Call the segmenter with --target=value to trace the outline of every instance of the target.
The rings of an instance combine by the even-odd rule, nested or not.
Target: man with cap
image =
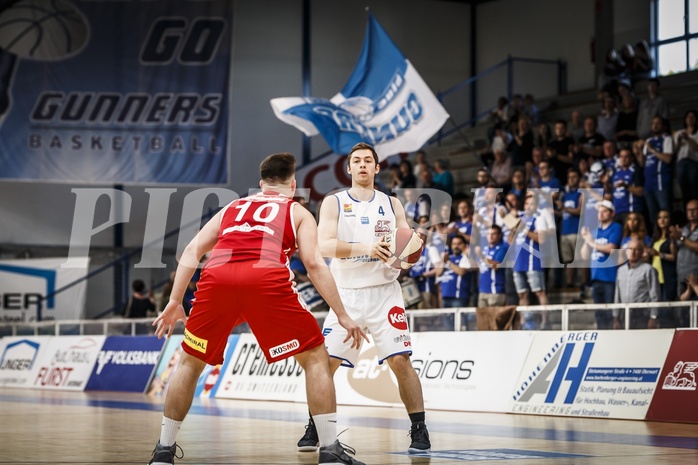
[[[622,226],[613,220],[615,209],[611,200],[603,200],[597,203],[599,226],[593,234],[587,226],[582,228],[582,235],[584,242],[581,253],[583,259],[590,259],[592,296],[593,302],[597,304],[614,302],[615,285],[618,265],[618,253],[612,254],[615,249],[619,249],[622,236]],[[608,310],[596,310],[597,329],[612,329],[612,312]]]

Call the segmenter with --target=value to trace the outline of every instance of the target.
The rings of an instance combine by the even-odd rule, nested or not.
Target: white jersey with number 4
[[[390,197],[379,191],[374,190],[373,198],[368,201],[360,201],[350,196],[348,189],[333,195],[334,199],[338,202],[338,218],[337,239],[351,243],[370,243],[378,241],[396,227],[396,219]],[[361,288],[380,285],[395,281],[399,275],[399,271],[385,264],[382,260],[368,256],[358,256],[340,259],[333,257],[330,268],[338,287],[343,288]],[[331,197],[324,201],[334,201]]]

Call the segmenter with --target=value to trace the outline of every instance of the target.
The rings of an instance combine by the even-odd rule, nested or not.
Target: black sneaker
[[[332,445],[325,447],[321,447],[320,450],[318,464],[334,464],[357,465],[364,465],[366,464],[355,459],[347,454],[355,455],[356,451],[352,448],[336,440]]]
[[[175,458],[181,459],[184,455],[182,450],[176,443],[168,447],[164,447],[160,445],[159,440],[152,454],[153,456],[148,465],[173,465]],[[182,455],[177,456],[177,448]]]
[[[317,452],[319,445],[319,440],[316,428],[313,420],[310,418],[308,423],[305,427],[306,431],[303,437],[298,441],[297,446],[298,451],[303,452]]]
[[[408,453],[412,454],[425,453],[430,451],[431,445],[427,428],[424,422],[418,422],[413,424],[409,433],[412,441],[408,449]]]

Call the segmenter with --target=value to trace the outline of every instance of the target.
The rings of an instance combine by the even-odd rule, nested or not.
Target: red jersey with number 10
[[[287,266],[290,257],[296,249],[296,233],[293,220],[293,206],[296,201],[274,192],[266,192],[235,200],[226,206],[222,214],[218,240],[211,254],[207,267],[225,263],[251,261],[262,267],[274,267]]]

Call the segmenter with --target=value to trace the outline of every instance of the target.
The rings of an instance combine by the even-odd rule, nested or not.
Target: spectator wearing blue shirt
[[[447,160],[440,159],[436,161],[434,168],[436,172],[433,176],[433,182],[437,185],[442,186],[439,188],[453,197],[454,191],[454,178],[452,174],[449,169],[449,164]]]
[[[438,268],[442,266],[440,256],[437,249],[433,246],[427,243],[427,231],[423,228],[418,228],[417,232],[425,245],[419,260],[409,271],[409,276],[416,281],[423,300],[419,303],[419,309],[430,309],[438,307],[437,300],[437,294],[436,277],[438,272]]]
[[[539,208],[543,209],[546,208],[552,208],[552,206],[547,199],[549,194],[551,194],[554,202],[557,199],[561,185],[559,179],[553,176],[551,169],[550,164],[547,160],[543,160],[538,165],[539,179],[537,180],[536,187],[539,187],[545,195],[541,195]]]
[[[505,285],[506,281],[505,268],[500,267],[501,263],[503,262],[509,247],[507,243],[504,242],[501,227],[497,225],[491,225],[488,236],[488,244],[481,248],[476,248],[476,256],[478,257],[479,269],[479,283],[478,287],[479,291],[477,306],[481,307],[502,306],[506,304],[506,290]]]
[[[467,241],[461,235],[457,234],[450,241],[451,254],[447,250],[443,255],[444,266],[439,269],[439,278],[442,301],[442,307],[447,308],[466,307],[470,306],[470,289],[471,281],[470,264],[466,252]],[[451,318],[443,321],[446,328],[450,324],[452,330],[452,315],[447,315]]]
[[[631,149],[625,148],[620,151],[619,156],[619,166],[612,178],[612,193],[615,210],[614,218],[618,223],[623,224],[627,215],[632,212],[643,212],[643,201],[642,197],[644,193],[642,170],[638,169],[634,163]]]
[[[578,170],[574,168],[569,168],[566,175],[567,183],[563,194],[561,198],[558,202],[558,206],[561,213],[560,244],[560,255],[563,263],[566,264],[572,263],[576,257],[580,256],[581,251],[582,241],[577,241],[578,237],[582,207],[581,196],[579,189],[580,174]],[[573,285],[574,281],[576,268],[567,267],[566,272],[567,286]]]
[[[468,243],[470,242],[472,231],[472,218],[473,212],[471,207],[469,201],[464,199],[459,201],[457,204],[456,211],[457,216],[455,220],[449,224],[450,236],[452,237],[458,233],[462,234]]]
[[[613,203],[609,200],[603,200],[597,203],[599,227],[594,233],[586,227],[582,227],[582,235],[584,242],[582,249],[582,258],[591,260],[591,282],[593,302],[597,304],[610,303],[614,302],[615,285],[618,265],[617,253],[612,257],[613,251],[619,249],[622,236],[622,226],[613,220],[614,212]],[[596,310],[597,329],[612,329],[612,310]]]
[[[548,298],[545,287],[545,275],[542,264],[542,255],[540,246],[541,238],[547,229],[547,223],[541,216],[538,206],[538,196],[533,192],[528,192],[525,199],[523,216],[516,230],[511,233],[515,238],[515,245],[514,282],[519,298],[519,304],[524,306],[529,305],[529,291],[534,293],[538,299],[540,305],[548,305]],[[535,329],[531,320],[524,315],[523,329]],[[547,314],[542,312],[541,329],[547,326]]]
[[[651,126],[652,136],[646,140],[641,156],[638,162],[644,169],[645,186],[644,195],[648,211],[648,217],[652,219],[656,218],[659,210],[672,210],[672,192],[673,186],[672,182],[671,165],[673,157],[673,140],[667,129],[667,125],[663,117],[655,116],[652,120]]]

